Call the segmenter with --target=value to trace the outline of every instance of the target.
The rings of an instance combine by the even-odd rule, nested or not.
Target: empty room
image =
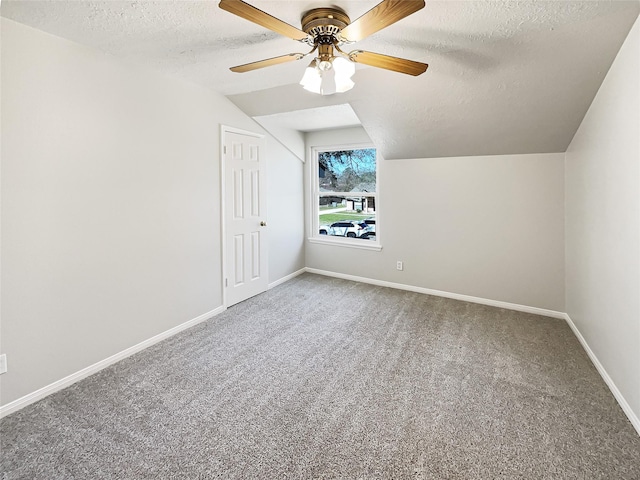
[[[0,478],[13,479],[640,479],[640,1],[343,0],[337,1],[185,0],[5,0],[1,1],[0,157]]]

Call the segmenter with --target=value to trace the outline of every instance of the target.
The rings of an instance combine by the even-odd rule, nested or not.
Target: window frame
[[[370,143],[362,144],[344,144],[316,146],[310,147],[309,187],[309,206],[308,211],[310,220],[309,225],[308,239],[309,243],[332,245],[367,250],[380,251],[382,247],[379,231],[380,215],[379,211],[380,185],[379,153],[374,145]],[[319,162],[318,158],[320,153],[344,150],[361,150],[364,149],[376,149],[375,163],[376,167],[376,193],[368,192],[332,192],[322,196],[319,189]],[[339,196],[354,196],[373,197],[375,202],[376,240],[364,240],[355,238],[338,237],[319,234],[319,197],[328,195]]]

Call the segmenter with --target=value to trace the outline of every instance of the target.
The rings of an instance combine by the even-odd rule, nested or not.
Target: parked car
[[[328,234],[335,236],[341,236],[353,238],[360,237],[368,231],[367,225],[363,222],[351,221],[344,220],[344,221],[335,222],[329,227]]]
[[[320,225],[319,230],[319,234],[322,235],[328,235],[328,234],[330,227],[331,226],[325,225]]]

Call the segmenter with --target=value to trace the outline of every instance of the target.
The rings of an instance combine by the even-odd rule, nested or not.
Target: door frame
[[[226,310],[227,306],[227,287],[226,283],[227,277],[227,267],[226,263],[228,246],[226,240],[227,227],[225,209],[226,211],[226,184],[225,180],[226,176],[225,163],[225,142],[227,133],[235,133],[265,140],[265,135],[242,129],[221,124],[220,129],[220,192],[221,236],[221,273],[222,305]],[[267,258],[265,272],[268,281],[268,256]],[[263,183],[266,189],[266,177]],[[268,248],[266,248],[264,253],[268,254]],[[263,146],[266,151],[266,141]],[[266,203],[265,205],[265,214],[266,212]]]

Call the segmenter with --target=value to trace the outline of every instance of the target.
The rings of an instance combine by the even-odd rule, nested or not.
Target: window
[[[314,162],[311,166],[313,174],[312,183],[313,200],[312,241],[358,246],[380,250],[377,234],[379,230],[377,223],[377,157],[375,148],[342,148],[314,149],[312,158]]]

